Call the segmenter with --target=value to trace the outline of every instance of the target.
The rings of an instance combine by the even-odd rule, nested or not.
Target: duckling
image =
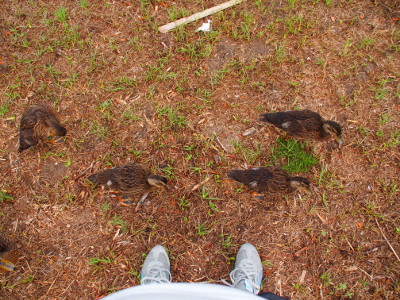
[[[118,197],[121,204],[126,205],[133,204],[129,201],[122,200],[127,196],[133,196],[135,197],[142,196],[138,203],[138,205],[145,200],[151,190],[155,187],[159,187],[166,188],[167,184],[167,180],[165,177],[151,174],[150,170],[141,165],[132,162],[122,166],[104,170],[88,176],[88,180],[97,185],[103,185],[118,191],[123,195]]]
[[[65,136],[67,132],[66,128],[61,125],[58,115],[54,109],[50,106],[43,103],[39,103],[28,108],[23,112],[20,123],[20,143],[18,151],[21,152],[35,145],[41,141],[54,136]],[[57,143],[55,142],[48,141],[51,143]]]
[[[303,177],[292,177],[285,171],[278,167],[257,167],[252,169],[242,170],[232,170],[228,172],[228,177],[245,185],[249,188],[257,192],[264,194],[288,194],[297,190],[303,190],[309,193],[310,183],[308,179]]]
[[[15,267],[15,265],[19,257],[19,253],[18,252],[12,244],[8,241],[0,236],[0,272],[4,271],[13,271]]]
[[[287,132],[291,136],[297,138],[323,140],[333,136],[338,143],[340,148],[343,143],[341,134],[343,133],[340,125],[333,121],[325,120],[317,113],[310,110],[296,110],[294,111],[290,111],[271,113],[267,113],[260,115],[260,120],[271,124]]]

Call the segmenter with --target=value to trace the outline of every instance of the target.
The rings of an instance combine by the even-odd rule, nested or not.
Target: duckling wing
[[[120,167],[114,167],[114,168],[103,170],[99,172],[95,173],[88,177],[88,179],[92,182],[97,185],[101,185],[109,187],[113,189],[119,189],[120,185],[119,176],[121,169]]]
[[[35,107],[39,113],[40,111],[42,115],[40,115],[40,121],[44,124],[49,128],[53,129],[52,133],[57,135],[58,136],[65,136],[67,132],[66,128],[62,126],[60,122],[60,118],[58,114],[53,107],[43,103],[38,103]]]
[[[299,110],[295,111],[290,111],[262,114],[260,120],[267,122],[285,131],[290,135],[294,137],[307,137],[307,133],[320,130],[322,122],[322,118],[318,113],[308,110]]]
[[[310,110],[303,110],[299,111],[291,111],[287,112],[290,120],[283,124],[282,128],[286,131],[291,135],[295,137],[306,138],[314,138],[318,137],[321,133],[322,127],[322,123],[323,119],[319,114]]]
[[[259,168],[254,168],[246,170],[233,170],[228,172],[228,176],[233,179],[245,185],[251,189],[260,192],[266,191],[269,187],[268,181],[269,181],[273,178],[273,174],[269,170],[268,168],[258,167]]]
[[[260,115],[260,121],[263,121],[271,124],[279,128],[282,128],[282,124],[283,124],[289,120],[290,120],[290,117],[288,113],[286,112],[277,112],[275,113],[267,113]]]
[[[27,149],[34,145],[35,145],[39,142],[35,139],[34,132],[35,131],[31,128],[28,128],[26,129],[21,129],[20,132],[19,147],[18,152],[22,152],[22,151]]]
[[[146,191],[150,186],[147,181],[147,177],[151,174],[149,170],[138,164],[133,163],[129,163],[122,167],[118,175],[118,180],[120,185],[120,189],[130,193],[141,193]]]

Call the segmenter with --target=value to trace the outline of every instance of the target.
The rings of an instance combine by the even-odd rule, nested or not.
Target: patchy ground
[[[14,272],[0,275],[0,295],[1,299],[93,299],[139,283],[138,276],[144,256],[155,244],[163,244],[170,251],[173,281],[208,282],[220,283],[221,278],[228,279],[235,255],[242,243],[251,242],[257,247],[264,263],[263,289],[296,299],[396,299],[400,293],[400,267],[399,170],[400,55],[399,0],[356,1],[332,0],[248,1],[211,17],[213,32],[194,33],[203,19],[166,34],[159,34],[155,28],[170,21],[216,5],[219,1],[139,1],[8,1],[0,2],[0,45],[1,125],[0,140],[1,204],[0,233],[14,241],[23,253]],[[272,164],[271,151],[282,133],[257,121],[259,113],[305,108],[320,112],[324,118],[341,122],[344,132],[344,146],[339,150],[333,141],[305,143],[305,149],[318,158],[318,163],[301,175],[309,178],[313,185],[311,195],[296,194],[259,201],[249,191],[226,177],[229,169]],[[169,192],[153,192],[138,212],[120,205],[109,191],[91,188],[86,179],[91,173],[109,166],[121,165],[129,161],[136,161],[169,178]],[[21,154],[17,153],[19,120],[23,110],[39,100],[51,103],[59,112],[69,133],[63,145],[39,145]],[[209,177],[209,181],[192,193],[192,187]],[[279,159],[275,163],[282,166],[286,159]]]

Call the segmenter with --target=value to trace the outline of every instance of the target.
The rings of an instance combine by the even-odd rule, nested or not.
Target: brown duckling
[[[343,144],[341,135],[342,131],[341,126],[337,123],[333,121],[325,120],[317,113],[310,110],[293,110],[295,111],[290,111],[271,113],[267,113],[260,115],[260,120],[271,124],[287,132],[291,136],[296,138],[307,139],[323,140],[332,136],[339,143],[339,147]]]
[[[228,177],[245,185],[249,188],[257,192],[264,194],[288,194],[297,190],[303,190],[308,192],[311,184],[307,178],[290,176],[287,172],[278,167],[257,167],[252,169],[242,170],[232,170],[228,172]]]
[[[138,164],[132,162],[122,166],[104,170],[96,173],[88,177],[88,180],[97,185],[103,185],[118,191],[124,196],[130,196],[137,197],[142,196],[138,203],[139,204],[145,200],[152,188],[157,187],[167,188],[167,180],[165,177],[151,174],[150,170]],[[129,201],[124,201],[122,197],[119,197],[119,201],[123,204],[128,205],[132,203]]]
[[[58,136],[58,137],[65,136],[67,132],[66,128],[61,125],[59,117],[55,110],[50,106],[41,102],[26,109],[23,113],[21,118],[20,127],[20,141],[19,152],[29,148],[30,147],[35,145],[41,141],[45,140],[49,137],[53,137]]]
[[[0,236],[0,272],[5,270],[6,271],[13,271],[15,267],[15,265],[19,257],[19,254],[13,244],[12,244],[7,240]]]

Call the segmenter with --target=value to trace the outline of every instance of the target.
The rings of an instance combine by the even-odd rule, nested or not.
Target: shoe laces
[[[254,263],[248,260],[244,260],[240,265],[240,266],[234,269],[230,274],[230,279],[231,277],[232,284],[227,283],[224,279],[221,281],[228,285],[228,286],[235,287],[243,280],[247,280],[246,283],[251,285],[253,289],[253,291],[257,291],[261,288],[258,284],[259,280],[259,275],[256,270]]]
[[[148,273],[147,276],[141,279],[141,284],[158,283],[170,283],[171,281],[171,274],[169,270],[165,268],[163,264],[162,263],[154,262],[149,267]]]

